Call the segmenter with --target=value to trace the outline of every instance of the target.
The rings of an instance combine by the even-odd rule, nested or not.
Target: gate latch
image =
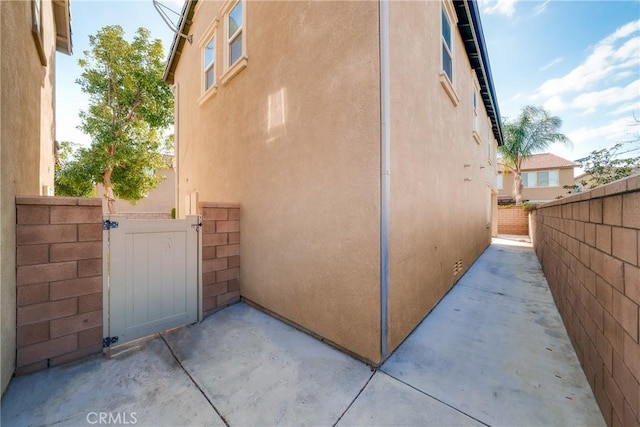
[[[115,337],[107,337],[103,338],[103,348],[105,348],[109,347],[113,344],[117,343],[118,341],[118,336],[113,336]]]
[[[117,221],[104,220],[103,223],[103,230],[109,230],[113,228],[118,228],[119,225]]]

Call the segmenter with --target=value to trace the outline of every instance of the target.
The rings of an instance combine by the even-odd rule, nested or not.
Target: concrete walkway
[[[605,424],[575,355],[530,244],[498,238],[394,354],[377,371],[311,337],[242,303],[218,312],[201,323],[147,340],[142,350],[132,351],[109,361],[99,356],[77,363],[13,379],[2,400],[1,415],[2,426],[126,424],[144,425],[319,426],[383,425],[430,426],[497,425],[542,426],[601,426]]]

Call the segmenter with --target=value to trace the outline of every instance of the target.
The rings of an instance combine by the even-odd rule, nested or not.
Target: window
[[[233,7],[227,16],[228,46],[228,62],[227,66],[230,67],[234,65],[243,55],[243,17],[242,10],[243,6],[242,1],[238,1]]]
[[[201,95],[198,101],[200,105],[216,94],[218,83],[218,50],[217,43],[218,39],[217,35],[218,19],[214,18],[197,43],[201,52],[201,61],[200,65],[201,75]]]
[[[42,20],[42,0],[31,0],[32,12],[32,33],[35,41],[38,54],[42,65],[45,66],[47,65],[47,61],[44,50]]]
[[[215,77],[215,37],[212,37],[208,43],[205,46],[203,50],[204,77],[204,88],[205,92],[214,86],[216,82]]]
[[[246,9],[247,3],[243,0],[227,0],[222,6],[220,14],[223,18],[223,45],[222,60],[223,72],[220,78],[221,85],[225,85],[236,75],[247,66],[247,32]]]
[[[477,89],[474,84],[473,93],[473,129],[476,133],[478,130],[478,93]]]
[[[497,177],[497,188],[500,189],[504,189],[503,175],[502,174],[498,174]]]
[[[531,188],[534,187],[559,187],[559,170],[548,170],[550,171],[545,171],[522,173],[522,181],[523,187]]]
[[[442,16],[442,69],[449,79],[450,82],[453,82],[453,65],[452,42],[452,25],[445,6],[443,2],[441,10]]]

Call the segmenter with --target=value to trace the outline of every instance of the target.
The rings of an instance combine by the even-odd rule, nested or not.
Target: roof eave
[[[174,73],[186,39],[179,34],[188,34],[191,25],[195,6],[198,0],[187,0],[184,5],[181,14],[180,20],[178,25],[179,31],[174,36],[170,52],[163,75],[163,80],[169,84],[174,84]]]
[[[499,145],[503,145],[503,137],[500,113],[490,68],[489,60],[481,24],[479,10],[475,0],[454,0],[455,9],[458,17],[458,28],[463,38],[466,52],[472,67],[476,72],[480,86],[482,99],[491,120],[493,133]]]

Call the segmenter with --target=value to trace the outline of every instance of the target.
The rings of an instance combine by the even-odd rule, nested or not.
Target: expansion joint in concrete
[[[228,422],[215,406],[201,387],[195,380],[183,365],[177,356],[174,351],[161,333],[160,332],[159,336],[162,340],[172,355],[174,359],[180,368],[186,375],[193,384],[207,401],[216,413],[224,423],[227,427],[230,426]]]

